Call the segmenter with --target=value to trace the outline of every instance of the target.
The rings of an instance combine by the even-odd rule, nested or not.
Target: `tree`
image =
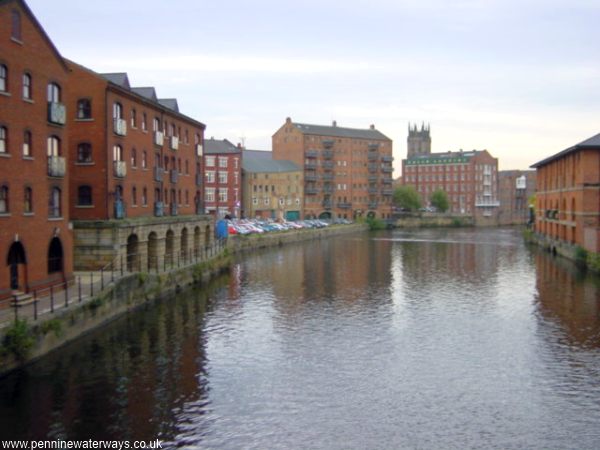
[[[418,210],[421,206],[421,200],[420,196],[413,186],[405,185],[406,186],[401,186],[396,189],[393,194],[393,200],[395,205],[400,208],[407,210]]]
[[[431,194],[430,201],[431,205],[437,209],[438,211],[443,212],[447,211],[449,207],[448,197],[445,191],[438,189]]]

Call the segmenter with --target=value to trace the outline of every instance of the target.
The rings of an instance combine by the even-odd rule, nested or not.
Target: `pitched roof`
[[[109,81],[122,87],[130,90],[130,85],[127,73],[122,72],[120,73],[105,73],[99,74],[103,77]]]
[[[243,170],[253,173],[262,173],[266,172],[271,173],[281,173],[301,171],[302,170],[299,166],[292,162],[287,160],[279,160],[267,159],[259,156],[255,157],[250,156],[248,157],[244,157],[242,164]]]
[[[134,87],[130,90],[137,94],[141,96],[151,100],[155,102],[158,102],[156,91],[154,87]]]
[[[178,103],[177,104],[177,99],[173,98],[169,98],[167,99],[158,99],[158,102],[162,105],[168,108],[177,112],[179,112]]]
[[[305,134],[348,138],[361,139],[392,140],[374,128],[362,129],[340,127],[336,125],[329,126],[306,124],[298,123],[294,122],[292,125]]]
[[[249,158],[271,159],[273,159],[272,156],[272,152],[270,151],[258,150],[254,150],[244,149],[243,151],[243,155],[244,159]]]
[[[242,150],[226,139],[220,140],[216,140],[212,137],[209,139],[205,139],[204,144],[204,154],[228,154],[241,153]]]
[[[569,154],[580,150],[589,149],[600,149],[600,133],[579,143],[545,159],[538,162],[529,167],[536,168],[536,169],[553,161],[561,158]]]

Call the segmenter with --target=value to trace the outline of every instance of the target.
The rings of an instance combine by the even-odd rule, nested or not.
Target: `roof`
[[[244,159],[249,158],[269,159],[273,159],[272,157],[272,153],[271,151],[259,150],[254,150],[244,149],[243,151],[243,155]]]
[[[170,98],[166,99],[158,99],[158,102],[162,105],[174,111],[179,112],[179,110],[178,106],[177,99],[173,98]]]
[[[599,133],[575,145],[547,158],[536,163],[529,167],[538,169],[537,168],[553,162],[553,161],[564,157],[571,153],[587,149],[600,149],[600,133]]]
[[[131,88],[131,91],[141,96],[151,100],[158,103],[158,99],[156,93],[156,91],[154,87],[133,87],[135,88]]]
[[[220,140],[216,140],[212,137],[209,139],[205,139],[204,144],[204,154],[228,154],[241,153],[242,149],[238,147],[226,139]]]
[[[293,122],[293,126],[305,134],[328,136],[358,139],[392,140],[374,128],[360,129],[341,127],[336,125],[328,126],[297,123]]]
[[[130,85],[127,73],[122,72],[120,73],[105,73],[99,74],[103,77],[109,81],[122,87],[130,90]]]
[[[247,172],[256,173],[266,172],[271,173],[281,173],[302,171],[302,168],[290,161],[286,160],[278,160],[268,159],[261,157],[251,157],[244,157],[242,164],[242,168]]]

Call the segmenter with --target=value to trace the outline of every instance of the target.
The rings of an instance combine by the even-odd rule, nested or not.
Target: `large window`
[[[79,143],[77,149],[77,163],[89,163],[93,162],[92,147],[90,143],[85,142],[83,143]]]
[[[226,188],[220,188],[219,191],[219,201],[222,202],[227,202],[228,200],[228,189]]]
[[[8,186],[0,186],[0,214],[5,214],[9,212],[9,190]]]
[[[113,161],[123,161],[124,159],[123,150],[121,146],[119,145],[115,145],[113,148]]]
[[[205,172],[206,182],[209,183],[214,183],[215,181],[215,172],[213,171],[207,171]]]
[[[11,36],[12,38],[20,41],[22,38],[21,21],[21,17],[19,11],[15,10],[11,10]]]
[[[8,146],[7,142],[8,138],[8,131],[6,127],[2,126],[0,126],[0,154],[3,154],[8,153]]]
[[[141,166],[144,170],[145,169],[147,168],[147,152],[145,149],[142,153],[142,157]]]
[[[32,188],[30,187],[25,187],[24,192],[24,213],[29,214],[33,212],[33,203]]]
[[[117,102],[116,101],[113,105],[113,118],[116,119],[122,119],[123,117],[123,108],[121,104]]]
[[[132,148],[131,153],[131,166],[135,168],[136,166],[137,168],[137,150],[134,148]]]
[[[49,217],[53,218],[57,218],[61,217],[61,190],[57,187],[53,187],[50,192],[49,201]]]
[[[56,136],[51,136],[47,138],[47,156],[61,156],[61,143],[60,139]]]
[[[77,202],[78,206],[89,206],[93,205],[92,192],[92,187],[87,185],[83,185],[78,187],[78,193]]]
[[[131,126],[132,128],[136,128],[137,126],[137,114],[135,109],[132,109],[131,114]]]
[[[32,78],[30,74],[26,73],[24,75],[23,73],[23,78],[22,82],[23,82],[22,90],[23,98],[26,99],[32,99]]]
[[[31,149],[32,143],[32,135],[30,131],[25,129],[24,133],[23,142],[23,156],[28,157],[32,155],[31,151],[33,150]]]
[[[8,89],[8,70],[6,65],[2,64],[0,64],[0,92],[6,92]]]
[[[228,180],[228,172],[224,171],[219,171],[218,174],[219,184],[227,184]]]
[[[214,202],[215,200],[215,188],[206,188],[205,193],[205,201],[208,202]]]
[[[220,157],[218,158],[219,162],[219,167],[223,168],[227,168],[228,162],[228,158],[226,157]]]
[[[206,167],[214,167],[215,165],[215,157],[213,156],[207,156],[206,159]]]
[[[92,118],[92,113],[91,100],[86,98],[82,99],[77,100],[77,119],[88,119]]]
[[[61,100],[61,89],[59,85],[55,83],[49,83],[47,87],[47,100],[48,102],[59,103]]]

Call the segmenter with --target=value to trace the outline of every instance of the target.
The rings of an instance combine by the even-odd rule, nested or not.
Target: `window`
[[[144,150],[142,153],[142,159],[141,164],[143,169],[146,169],[147,167],[147,151]]]
[[[89,99],[79,99],[77,102],[77,119],[89,119],[92,117],[91,100]]]
[[[0,214],[5,214],[9,213],[9,188],[6,186],[0,186]]]
[[[189,173],[189,161],[187,160],[185,160],[185,174],[188,175]]]
[[[226,188],[220,188],[219,191],[219,202],[227,202],[228,200],[228,189]]]
[[[77,202],[78,206],[89,206],[93,205],[92,196],[92,190],[91,186],[86,185],[78,186],[78,193]]]
[[[234,168],[237,169],[238,169],[239,160],[240,159],[236,157],[235,159],[234,157]]]
[[[3,154],[8,153],[8,147],[7,142],[8,132],[6,127],[2,126],[0,126],[0,154]]]
[[[185,192],[185,205],[189,205],[189,193],[187,189]]]
[[[11,13],[11,37],[14,39],[21,41],[22,37],[21,26],[21,19],[19,11],[15,10],[12,10]]]
[[[257,197],[253,197],[252,200],[253,205],[258,205],[258,199]]]
[[[49,83],[47,87],[47,101],[50,102],[55,103],[59,103],[61,99],[61,89],[59,85],[55,83]]]
[[[136,110],[134,109],[132,109],[131,114],[131,126],[132,128],[136,128],[137,126],[137,117]]]
[[[132,187],[132,206],[137,206],[137,189],[134,185],[134,187]]]
[[[89,163],[93,162],[92,153],[92,147],[90,143],[85,142],[78,144],[77,150],[77,163]]]
[[[147,131],[147,116],[145,112],[144,112],[142,116],[142,121],[141,126],[143,131]]]
[[[227,164],[228,160],[227,157],[219,157],[219,167],[223,168],[227,168]]]
[[[215,188],[206,188],[205,193],[205,201],[208,202],[214,202],[215,200]]]
[[[188,129],[185,129],[185,135],[184,140],[185,144],[188,144],[189,142],[189,134]]]
[[[22,79],[23,84],[22,88],[23,92],[22,92],[24,100],[25,99],[32,99],[32,78],[30,74],[26,73],[23,76],[23,81]]]
[[[228,173],[225,171],[219,171],[218,174],[219,183],[222,184],[227,184],[228,180]]]
[[[116,145],[114,146],[113,147],[113,161],[123,161],[123,150],[121,146],[120,145]]]
[[[206,176],[206,182],[209,183],[214,183],[215,181],[215,172],[213,171],[207,171],[205,172]]]
[[[2,64],[0,64],[0,92],[7,92],[8,88],[8,70],[6,65]]]
[[[116,119],[122,119],[123,115],[123,108],[121,104],[117,102],[116,101],[113,105],[113,118]]]
[[[160,119],[156,117],[153,120],[153,131],[155,132],[160,131]]]
[[[60,139],[56,136],[51,136],[47,138],[47,156],[61,156],[61,145]]]
[[[53,187],[50,192],[49,201],[49,217],[53,218],[57,218],[61,217],[61,190],[57,187]]]
[[[133,167],[137,167],[137,151],[134,147],[131,151],[131,166]]]
[[[145,186],[142,191],[142,196],[141,201],[142,199],[142,205],[145,206],[147,205],[147,189]]]
[[[32,194],[32,190],[29,186],[24,189],[24,213],[29,214],[33,212],[33,205],[32,203],[33,199]]]
[[[30,131],[25,129],[24,134],[23,143],[23,147],[22,152],[23,150],[23,156],[28,157],[32,156],[31,155],[32,135]]]

